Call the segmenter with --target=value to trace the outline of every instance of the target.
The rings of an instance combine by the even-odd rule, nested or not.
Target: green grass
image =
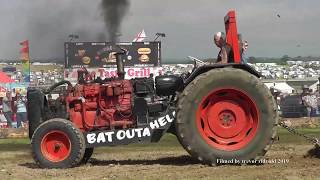
[[[30,140],[26,138],[22,138],[24,139],[0,139],[0,152],[11,151],[20,151],[24,149],[30,149]]]
[[[124,151],[130,149],[130,150],[141,151],[149,151],[154,149],[158,149],[162,150],[166,149],[170,150],[171,149],[181,148],[179,143],[174,135],[170,134],[167,134],[161,139],[159,143],[145,144],[132,144],[125,146],[125,145],[114,147],[101,147],[97,148],[98,151],[103,150],[104,152],[107,151],[114,151],[115,147],[118,151]],[[30,148],[30,140],[26,138],[22,139],[0,139],[0,152],[10,151],[14,151],[29,150]],[[279,127],[278,131],[278,135],[280,140],[275,143],[285,143],[304,144],[308,144],[308,143],[304,138],[297,136],[293,135],[284,129]],[[309,129],[303,128],[301,128],[297,131],[320,138],[320,128]]]
[[[279,141],[275,143],[286,143],[303,144],[309,144],[309,142],[307,141],[302,137],[295,135],[294,135],[290,133],[285,129],[283,128],[279,128],[278,131]],[[298,128],[297,131],[301,133],[306,134],[310,136],[312,136],[320,139],[320,128],[315,128],[309,129],[311,128]]]

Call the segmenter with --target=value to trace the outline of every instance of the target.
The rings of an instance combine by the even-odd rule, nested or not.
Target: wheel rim
[[[208,144],[217,149],[228,151],[233,151],[241,149],[250,143],[255,136],[259,125],[259,115],[257,106],[254,102],[246,93],[234,88],[228,88],[224,89],[212,90],[207,96],[203,98],[197,110],[196,119],[198,128],[202,137],[206,142]]]
[[[41,144],[41,151],[44,157],[50,161],[55,162],[59,162],[64,160],[70,155],[71,149],[71,142],[69,138],[64,132],[56,130],[57,131],[51,131],[46,134],[42,139]]]

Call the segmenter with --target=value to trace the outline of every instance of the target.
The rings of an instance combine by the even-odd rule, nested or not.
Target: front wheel
[[[278,120],[276,104],[270,92],[264,84],[251,74],[242,70],[230,68],[225,68],[221,69],[215,69],[200,75],[187,86],[179,98],[176,125],[177,137],[182,145],[191,155],[199,160],[209,164],[226,163],[249,163],[262,157],[270,147],[276,135],[276,127]]]
[[[83,135],[80,130],[73,125],[70,121],[56,118],[44,122],[38,126],[33,135],[31,141],[33,158],[40,167],[45,168],[66,168],[73,167],[79,164],[83,158],[85,151],[85,141]]]

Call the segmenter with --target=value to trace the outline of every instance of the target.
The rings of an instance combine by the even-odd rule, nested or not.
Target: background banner
[[[76,68],[80,67],[95,68],[99,67],[102,68],[112,67],[116,67],[115,51],[120,47],[127,50],[127,54],[123,56],[124,63],[125,67],[152,67],[161,66],[161,42],[142,42],[120,43],[115,44],[108,42],[65,42],[65,68]]]

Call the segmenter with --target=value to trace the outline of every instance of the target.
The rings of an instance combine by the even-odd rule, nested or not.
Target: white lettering
[[[153,129],[159,128],[159,125],[157,120],[154,121],[149,123],[149,124],[152,130]]]
[[[161,126],[165,126],[167,122],[166,123],[165,117],[160,117],[158,120],[158,121],[160,125]]]
[[[107,136],[108,142],[112,142],[112,134],[113,136],[114,132],[106,132],[105,135]]]
[[[166,115],[166,120],[169,122],[173,122],[174,119],[172,118],[168,115]]]
[[[126,131],[126,135],[128,139],[132,139],[135,135],[134,129],[130,130],[128,130]],[[131,135],[130,133],[131,131]]]
[[[119,130],[116,135],[117,139],[120,140],[124,139],[126,135],[125,131],[123,130]]]
[[[99,133],[97,139],[97,143],[104,142],[106,141],[104,134],[105,133]]]
[[[148,128],[144,128],[142,136],[151,136],[150,129]]]
[[[91,144],[95,142],[96,140],[95,136],[96,138],[96,134],[94,133],[90,133],[92,134],[87,134],[87,142]]]
[[[134,129],[137,134],[138,137],[141,137],[142,136],[142,132],[143,128],[136,128],[138,129]]]

